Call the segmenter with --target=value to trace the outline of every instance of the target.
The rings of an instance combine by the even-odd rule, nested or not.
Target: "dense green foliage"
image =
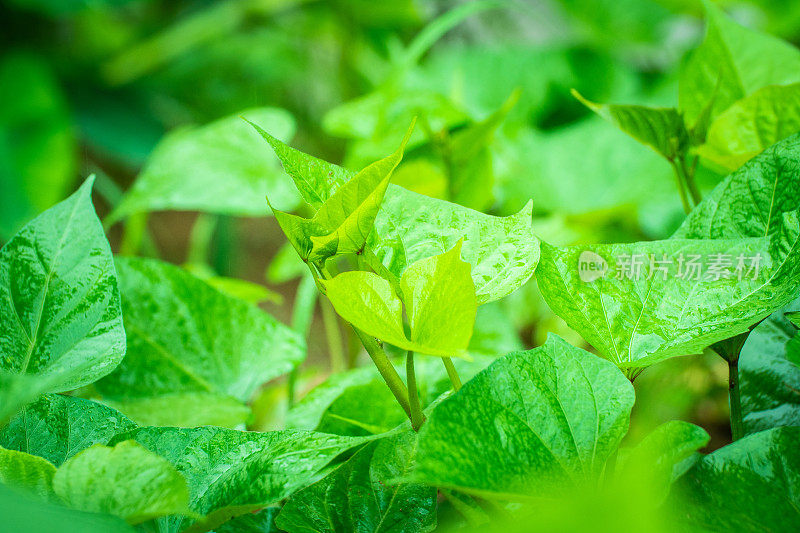
[[[29,30],[7,32],[15,49],[0,59],[0,417],[0,531],[129,532],[154,533],[522,531],[796,531],[800,526],[800,53],[800,8],[763,1],[747,3],[743,11],[703,2],[657,0],[520,2],[372,2],[232,1],[204,2],[14,0],[0,9],[12,21],[56,35],[45,45]],[[68,50],[59,51],[55,27],[70,36]],[[548,36],[550,26],[563,28],[569,39]]]

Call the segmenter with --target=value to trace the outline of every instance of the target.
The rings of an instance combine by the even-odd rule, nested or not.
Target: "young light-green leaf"
[[[432,531],[436,526],[436,488],[398,480],[405,478],[413,468],[416,458],[416,434],[409,431],[366,445],[345,463],[316,483],[294,494],[285,505],[276,519],[276,525],[282,530],[292,533],[315,531],[321,533],[335,533],[342,531],[366,533],[423,532]]]
[[[461,247],[459,242],[453,249],[443,254],[418,261],[405,270],[399,283],[403,294],[402,299],[396,293],[390,282],[373,273],[358,271],[346,272],[323,282],[327,295],[337,312],[346,320],[365,333],[404,349],[432,355],[449,356],[462,355],[467,347],[472,333],[477,305],[469,265],[460,258]],[[405,334],[403,322],[403,303],[410,321],[410,340]]]
[[[119,363],[125,352],[125,332],[123,328],[116,274],[110,248],[91,202],[92,176],[72,196],[46,211],[29,223],[0,250],[0,370],[8,373],[38,377],[43,385],[41,392],[58,392],[70,390],[93,382],[112,371]],[[13,398],[5,398],[13,389],[3,388],[0,392],[0,404],[10,403]]]
[[[367,244],[396,277],[400,277],[407,266],[419,260],[446,252],[463,238],[462,257],[471,265],[478,303],[482,304],[499,299],[511,293],[528,280],[535,269],[539,256],[539,242],[532,232],[532,204],[528,204],[517,214],[507,217],[494,217],[448,202],[417,194],[389,183],[383,203],[374,221],[375,231],[371,233]],[[306,202],[316,208],[356,174],[291,148],[262,131],[262,133],[278,155],[287,173],[291,176]]]
[[[404,150],[413,127],[413,123],[400,146],[393,154],[371,164],[338,188],[319,208],[313,218],[307,219],[272,209],[279,224],[303,260],[313,262],[319,262],[338,254],[356,253],[362,251],[373,228],[374,222],[393,172],[402,158]]]
[[[96,385],[101,394],[116,402],[153,399],[166,395],[191,393],[217,397],[219,403],[233,398],[244,404],[259,386],[269,380],[292,370],[305,356],[303,340],[296,333],[256,307],[222,293],[182,269],[157,260],[134,258],[117,258],[128,342],[128,353],[120,367]],[[171,414],[177,415],[173,422],[178,424],[186,420],[180,409],[174,412],[168,410],[158,415],[163,422],[168,421]],[[202,419],[195,417],[192,422],[199,423]]]
[[[735,170],[747,161],[779,141],[800,131],[800,83],[782,86],[774,85],[765,87],[736,102],[718,116],[711,124],[707,134],[706,143],[697,149],[698,154],[730,171]]]
[[[95,445],[67,460],[57,471],[53,479],[54,492],[70,507],[85,511],[111,514],[122,518],[133,525],[158,517],[176,514],[188,514],[189,490],[185,479],[167,460],[149,451],[134,441],[123,441],[112,447]]]
[[[467,383],[455,394],[440,403],[420,430],[417,463],[411,479],[492,499],[516,500],[540,497],[554,497],[577,486],[582,487],[596,483],[609,457],[616,449],[628,428],[628,420],[634,400],[634,392],[630,382],[611,364],[552,335],[544,346],[525,352],[512,353],[500,359]]]
[[[95,444],[105,444],[117,433],[133,429],[136,425],[122,414],[99,403],[75,397],[47,394],[32,404],[27,406],[4,427],[0,428],[0,446],[40,456],[58,466],[77,453]]]
[[[56,469],[54,465],[41,457],[18,451],[10,450],[0,447],[0,483],[38,497],[43,500],[57,501],[52,484]]]
[[[263,150],[260,138],[237,114],[220,119],[204,126],[181,129],[169,134],[156,148],[145,167],[128,193],[106,222],[113,222],[135,213],[166,210],[192,210],[239,216],[262,216],[266,213],[262,198],[267,194],[280,205],[292,208],[298,204],[297,193],[284,181],[277,158]],[[291,139],[295,129],[294,120],[286,111],[274,108],[257,108],[244,111],[240,115],[268,126],[281,139]]]
[[[704,4],[707,16],[707,31],[703,43],[691,53],[681,69],[679,89],[679,109],[685,113],[688,124],[693,124],[711,104],[711,119],[742,98],[767,85],[779,85],[800,82],[800,50],[777,38],[741,26],[729,18],[710,2],[706,0]]]

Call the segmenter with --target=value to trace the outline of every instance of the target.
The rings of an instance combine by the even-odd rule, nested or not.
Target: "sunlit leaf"
[[[52,484],[56,469],[54,465],[41,457],[18,451],[5,449],[0,446],[0,484],[4,484],[10,487],[38,497],[43,500],[57,501]]]
[[[125,352],[125,332],[123,328],[116,274],[110,248],[91,202],[91,189],[94,178],[89,178],[77,192],[30,222],[0,251],[0,370],[13,374],[38,377],[42,388],[38,393],[67,391],[93,382],[112,371],[119,363]],[[0,391],[0,404],[13,401],[4,397],[14,393],[14,387],[4,388]]]
[[[112,514],[120,517],[132,524],[167,515],[188,513],[189,492],[185,478],[167,461],[133,441],[123,441],[113,447],[95,445],[67,460],[57,471],[53,479],[53,490],[67,505],[85,511]]]
[[[633,388],[623,374],[611,364],[552,335],[544,346],[525,352],[512,353],[500,359],[464,385],[462,389],[436,406],[419,433],[417,464],[411,479],[492,499],[525,499],[539,497],[554,497],[572,489],[596,483],[609,457],[616,449],[628,428],[628,419],[634,400]]]

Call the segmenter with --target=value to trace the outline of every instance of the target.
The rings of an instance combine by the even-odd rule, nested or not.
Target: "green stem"
[[[209,265],[209,253],[212,241],[217,224],[217,217],[214,215],[203,213],[198,214],[192,227],[186,259],[187,263],[195,265]]]
[[[442,359],[448,375],[453,386],[453,389],[456,393],[462,387],[462,383],[455,367],[450,357],[443,357]]]
[[[693,202],[696,207],[702,200],[702,196],[696,184],[694,177],[694,170],[696,166],[694,163],[691,172],[687,167],[685,158],[681,158],[678,163],[678,166],[681,170],[684,181],[687,186]]]
[[[741,405],[739,380],[738,365],[738,359],[728,361],[729,373],[729,393],[730,415],[730,422],[733,441],[741,439],[744,435],[743,419]]]
[[[314,311],[317,298],[316,284],[312,276],[303,276],[296,291],[292,313],[291,325],[294,330],[303,336],[303,338],[307,338]],[[288,375],[287,384],[287,403],[290,408],[294,405],[296,396],[296,385],[299,371],[299,367],[294,367]]]
[[[363,345],[382,377],[400,405],[411,419],[411,410],[409,402],[409,394],[405,385],[376,339],[368,335],[353,327],[353,329]]]
[[[681,200],[682,205],[685,212],[688,215],[691,211],[691,206],[690,206],[685,188],[684,180],[682,176],[682,172],[679,165],[673,160],[670,162],[673,168],[675,174],[676,182]]]
[[[330,301],[326,299],[322,299],[320,303],[321,305],[322,317],[328,345],[332,372],[341,372],[345,367],[345,358],[340,327],[336,313]]]
[[[414,367],[413,351],[409,350],[407,354],[406,363],[406,378],[408,386],[408,390],[411,421],[412,427],[414,431],[418,431],[424,421],[424,416],[421,410]]]
[[[148,213],[143,212],[133,214],[127,218],[124,228],[124,232],[121,241],[119,254],[123,256],[136,256],[138,253],[147,230]]]

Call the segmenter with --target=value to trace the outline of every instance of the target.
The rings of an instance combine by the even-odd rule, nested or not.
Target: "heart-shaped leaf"
[[[112,447],[96,444],[67,460],[56,472],[53,478],[53,489],[63,502],[71,507],[85,511],[110,514],[121,517],[132,525],[162,516],[176,514],[191,514],[188,510],[189,492],[185,478],[167,461],[133,441],[123,441]]]
[[[125,332],[123,328],[116,274],[110,248],[91,202],[92,176],[71,197],[46,211],[29,223],[0,250],[0,371],[23,376],[37,376],[42,386],[36,393],[67,391],[93,382],[112,371],[119,363],[125,352]],[[3,387],[0,391],[0,404],[12,403],[14,388]]]
[[[181,402],[197,403],[197,394],[215,407],[208,412],[211,418],[191,417],[193,423],[220,421],[215,413],[235,400],[245,404],[260,384],[292,370],[304,357],[304,343],[297,334],[258,308],[222,293],[182,269],[157,260],[134,258],[117,258],[128,342],[128,354],[119,368],[96,385],[101,394],[123,410],[127,402],[133,402],[132,407],[141,415],[142,400],[152,400],[158,406],[157,398],[169,395],[188,394]],[[173,411],[168,409],[156,415],[161,422],[186,423],[188,419],[183,414],[188,407],[184,405]],[[242,422],[247,415],[246,410],[240,410]]]
[[[641,243],[559,248],[545,244],[537,276],[540,289],[549,306],[605,357],[635,376],[640,369],[673,356],[697,354],[715,342],[740,334],[794,298],[800,281],[800,226],[795,216],[787,217],[783,233],[772,238],[715,240],[674,239]]]
[[[515,500],[539,497],[554,497],[572,488],[596,483],[609,457],[617,448],[628,427],[628,419],[634,400],[633,388],[623,374],[611,364],[552,335],[543,346],[529,351],[513,353],[498,360],[463,386],[459,391],[436,406],[420,431],[416,468],[411,478],[434,486],[454,489],[486,498]]]
[[[398,480],[405,478],[413,468],[416,458],[416,433],[405,432],[366,445],[345,463],[316,483],[294,494],[284,506],[276,520],[276,524],[280,529],[291,533],[313,531],[324,533],[335,533],[341,531],[364,532],[421,532],[432,531],[436,526],[436,488]]]
[[[371,272],[356,271],[346,272],[322,282],[328,297],[339,315],[365,333],[404,349],[427,354],[445,356],[462,355],[470,342],[477,306],[469,264],[460,259],[461,247],[459,242],[455,247],[446,253],[418,261],[405,270],[399,284],[403,294],[401,299],[390,282]],[[410,322],[410,339],[405,335],[403,320],[403,303]]]
[[[74,397],[58,395],[45,395],[33,404],[27,406],[4,427],[0,429],[0,446],[40,456],[58,466],[77,453],[95,444],[105,444],[117,433],[133,429],[135,424],[119,412],[96,402]]]

